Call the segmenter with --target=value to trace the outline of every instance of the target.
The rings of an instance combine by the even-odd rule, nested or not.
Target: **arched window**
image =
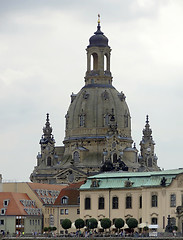
[[[132,207],[132,197],[131,196],[127,196],[126,199],[126,209],[131,209]]]
[[[117,163],[117,154],[115,152],[113,155],[113,163]]]
[[[91,209],[91,198],[90,197],[86,197],[85,200],[85,210],[87,210]]]
[[[51,158],[50,155],[47,159],[47,166],[51,166]]]
[[[104,126],[108,126],[109,124],[109,114],[105,114],[104,117]]]
[[[69,197],[65,196],[61,198],[61,204],[68,204],[68,198]]]
[[[74,162],[79,162],[79,152],[77,151],[76,150],[73,154],[73,158]]]
[[[176,207],[176,195],[175,194],[171,194],[170,197],[170,207]]]
[[[151,224],[153,225],[157,225],[158,223],[158,219],[155,217],[154,216],[151,220]]]
[[[85,125],[85,114],[81,114],[79,117],[79,125],[80,127],[84,127]]]
[[[116,196],[112,198],[112,208],[114,209],[118,209],[118,197]]]
[[[104,209],[104,197],[99,197],[98,202],[98,209]]]
[[[95,53],[94,52],[91,56],[91,70],[95,70],[94,71],[98,70],[98,55]]]
[[[158,197],[155,193],[153,196],[152,194],[152,207],[157,207],[158,205]]]
[[[128,116],[127,111],[124,116],[124,127],[127,128],[128,126]]]
[[[108,69],[108,62],[107,55],[104,55],[104,71],[107,71]]]

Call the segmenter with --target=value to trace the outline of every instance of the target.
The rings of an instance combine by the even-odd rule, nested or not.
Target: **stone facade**
[[[116,90],[112,83],[112,74],[110,68],[110,63],[111,49],[108,43],[108,39],[101,30],[100,21],[98,21],[97,30],[89,40],[89,44],[86,49],[87,53],[87,68],[85,76],[85,86],[76,94],[72,93],[71,98],[71,103],[65,117],[66,119],[66,128],[64,142],[64,146],[60,147],[55,146],[55,142],[49,120],[49,115],[47,114],[46,124],[43,130],[43,135],[40,141],[41,151],[37,157],[37,165],[30,177],[32,182],[53,183],[64,183],[81,181],[89,176],[100,172],[109,171],[151,171],[158,170],[157,162],[157,158],[154,154],[154,144],[151,134],[152,132],[149,127],[149,121],[146,125],[143,138],[141,142],[141,153],[138,158],[138,151],[136,148],[131,135],[131,118],[129,109],[126,100],[125,94]]]
[[[131,217],[136,218],[139,223],[150,225],[158,225],[158,232],[164,232],[168,223],[168,216],[170,216],[172,226],[178,226],[178,231],[183,232],[183,195],[182,191],[183,187],[183,169],[176,169],[174,170],[168,170],[164,171],[124,173],[125,172],[107,173],[100,174],[88,178],[87,182],[80,187],[80,217],[85,220],[91,218],[95,218],[99,220],[106,217],[112,221],[116,218],[121,218],[125,220]]]

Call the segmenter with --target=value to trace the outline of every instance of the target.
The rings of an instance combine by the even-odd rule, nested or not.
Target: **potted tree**
[[[66,231],[70,228],[71,228],[72,223],[70,219],[65,219],[61,222],[63,223],[61,224],[64,229],[65,229],[65,232],[67,235],[68,231]]]
[[[75,220],[75,225],[76,229],[79,229],[79,235],[78,233],[79,237],[81,234],[80,229],[84,227],[84,220],[80,218]]]
[[[101,221],[101,227],[106,230],[105,231],[105,233],[107,228],[108,230],[111,226],[111,220],[108,218],[103,218]]]
[[[135,229],[138,225],[138,223],[137,219],[133,218],[129,218],[127,221],[127,224],[130,229],[132,232],[133,234],[134,231],[134,227]]]
[[[117,218],[116,220],[115,218],[114,224],[115,226],[118,230],[118,235],[119,233],[119,229],[123,227],[124,225],[124,220],[121,218]]]

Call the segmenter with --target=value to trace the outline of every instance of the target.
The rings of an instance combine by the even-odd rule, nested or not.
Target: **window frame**
[[[156,217],[152,217],[151,220],[151,224],[153,225],[157,225],[158,223],[158,218]]]
[[[112,209],[118,209],[119,207],[119,198],[117,196],[113,196],[112,201]]]
[[[90,197],[86,197],[85,200],[85,210],[91,210],[91,198]]]
[[[98,200],[98,209],[101,210],[105,209],[105,198],[103,197],[99,197]]]
[[[172,193],[174,194],[170,194],[170,207],[176,207],[176,194]]]
[[[151,207],[158,207],[158,195],[157,194],[153,194],[151,197]]]
[[[126,209],[132,209],[132,196],[126,196]]]
[[[69,198],[67,196],[63,196],[61,199],[61,204],[65,205],[69,204],[68,203]]]

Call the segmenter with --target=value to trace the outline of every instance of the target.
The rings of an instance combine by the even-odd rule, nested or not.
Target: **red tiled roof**
[[[23,209],[27,208],[22,204],[20,200],[31,200],[26,193],[22,193],[6,192],[0,192],[0,209],[6,209],[5,215],[16,215],[14,216],[21,215],[28,215],[26,211]],[[9,200],[9,202],[7,206],[3,206],[4,200]],[[32,205],[28,207],[31,208],[36,208],[36,207]]]
[[[71,184],[67,187],[63,189],[62,190],[56,200],[54,205],[64,205],[60,203],[62,202],[61,201],[62,197],[67,196],[68,198],[68,204],[66,205],[78,205],[79,189],[82,184],[84,184],[84,181],[80,182],[72,184]]]

